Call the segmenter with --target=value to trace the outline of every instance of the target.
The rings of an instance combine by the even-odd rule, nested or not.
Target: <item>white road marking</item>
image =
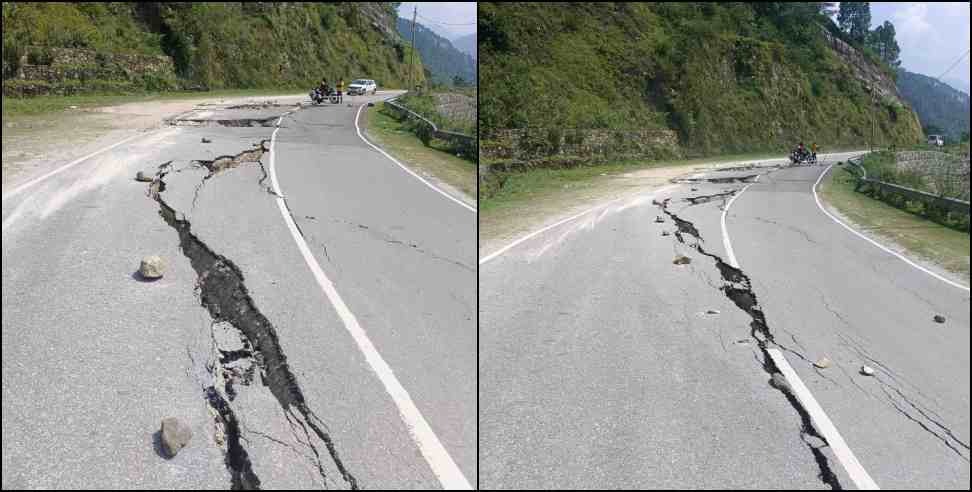
[[[750,183],[744,187],[728,201],[726,206],[723,210],[720,218],[722,236],[724,247],[729,265],[738,269],[739,265],[735,256],[727,230],[726,219],[729,209],[735,200],[745,192],[754,183]],[[756,179],[758,182],[758,175]]]
[[[816,429],[824,438],[858,489],[875,490],[880,489],[860,463],[822,408],[779,350],[774,348],[768,348],[767,352],[788,382],[794,394],[809,415]],[[727,255],[728,263],[735,268],[740,268],[733,252],[726,225],[726,218],[728,211],[735,199],[744,193],[753,184],[751,183],[730,199],[723,211],[721,218],[721,226],[724,245]]]
[[[476,213],[477,209],[461,200],[452,196],[434,185],[404,165],[380,148],[369,141],[362,135],[358,122],[361,111],[367,106],[363,104],[360,105],[355,117],[355,128],[359,137],[364,142],[382,154],[396,164],[401,168],[422,182],[435,191],[470,211]]]
[[[381,356],[354,315],[345,303],[330,280],[323,271],[297,227],[286,205],[276,176],[274,144],[282,117],[281,115],[271,136],[269,171],[271,182],[278,207],[287,226],[304,259],[322,290],[335,309],[345,327],[360,349],[369,365],[393,400],[410,434],[444,489],[455,489],[472,490],[471,485],[439,440],[405,389],[401,384],[390,367]]]
[[[41,176],[23,184],[2,195],[2,201],[5,201],[12,197],[33,186],[74,166],[89,159],[121,145],[135,138],[147,135],[154,132],[148,132],[146,133],[140,133],[130,136],[111,145],[98,150],[75,160]]]
[[[497,257],[516,246],[536,236],[556,227],[566,223],[572,221],[589,213],[611,205],[621,200],[629,198],[631,196],[627,196],[617,198],[590,208],[570,217],[563,219],[524,236],[516,240],[493,253],[486,256],[479,260],[479,266]],[[669,185],[653,191],[649,196],[669,190],[679,185]]]
[[[830,164],[820,175],[812,187],[814,198],[819,209],[826,215],[834,221],[855,235],[865,240],[880,249],[898,258],[913,267],[925,273],[950,285],[968,292],[971,288],[946,278],[924,267],[915,263],[904,256],[882,245],[852,228],[828,212],[822,205],[820,201],[816,190],[821,180],[830,170],[834,164]]]
[[[807,412],[814,425],[815,429],[822,435],[833,452],[858,489],[867,490],[879,490],[880,488],[863,467],[827,415],[779,350],[775,348],[768,348],[767,352],[786,379],[794,395]]]

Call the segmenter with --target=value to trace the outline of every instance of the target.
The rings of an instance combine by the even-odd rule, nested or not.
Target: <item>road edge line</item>
[[[821,180],[830,170],[835,164],[830,164],[818,177],[816,181],[811,187],[815,201],[819,209],[826,215],[834,221],[852,233],[884,251],[896,257],[911,266],[931,276],[948,284],[968,292],[970,291],[970,287],[958,283],[944,277],[910,260],[901,254],[894,251],[859,232],[834,216],[823,207],[817,193],[817,188]]]
[[[780,350],[775,348],[768,348],[767,351],[776,366],[786,379],[794,395],[807,412],[816,429],[823,437],[857,488],[863,490],[880,490],[880,488],[867,472],[851,450],[837,429],[812,394],[787,361]]]
[[[106,147],[102,148],[62,166],[39,177],[33,179],[14,188],[0,197],[0,202],[5,201],[33,186],[78,164],[117,147],[131,140],[141,136],[145,136],[155,132],[155,130],[143,133],[137,133]]]
[[[610,205],[621,200],[631,198],[631,196],[624,196],[596,205],[577,214],[561,220],[521,237],[504,247],[480,259],[478,264],[481,265],[497,257],[516,246],[542,233],[583,216],[589,213]],[[678,184],[672,184],[651,191],[647,196],[651,196],[660,192],[668,191],[670,189],[678,186]]]
[[[315,279],[367,361],[371,369],[376,375],[395,404],[410,435],[443,488],[449,490],[472,490],[472,486],[442,444],[390,367],[382,357],[319,264],[298,229],[284,199],[276,177],[274,145],[276,135],[280,128],[282,116],[278,119],[270,141],[270,151],[269,174],[276,202],[286,224],[299,250]]]
[[[358,122],[361,111],[368,105],[361,103],[357,112],[354,121],[357,134],[361,140],[382,154],[414,177],[422,182],[435,191],[463,207],[474,213],[478,213],[477,208],[472,206],[457,198],[437,187],[407,167],[383,150],[368,140],[362,134]]]

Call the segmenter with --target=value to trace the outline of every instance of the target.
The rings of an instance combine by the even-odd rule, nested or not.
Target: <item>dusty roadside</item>
[[[165,120],[190,111],[201,106],[219,104],[244,104],[267,100],[292,104],[304,99],[307,95],[285,95],[230,97],[218,97],[206,96],[127,103],[113,106],[68,108],[60,112],[20,116],[5,120],[2,135],[2,187],[4,191],[66,163],[137,134],[150,132],[165,126]]]

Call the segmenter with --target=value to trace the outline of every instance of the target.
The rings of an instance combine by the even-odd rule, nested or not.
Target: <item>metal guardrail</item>
[[[432,133],[433,137],[446,141],[454,145],[471,153],[477,151],[478,141],[478,137],[439,129],[435,123],[415,112],[397,102],[399,95],[385,101],[385,104],[402,114],[411,116],[421,121],[432,129]]]
[[[920,201],[929,205],[961,214],[970,214],[970,202],[936,195],[926,192],[902,186],[868,178],[866,170],[860,163],[861,157],[847,159],[847,163],[852,165],[857,171],[857,183],[855,187],[855,191],[859,191],[865,186],[869,186],[873,188],[895,193],[903,196],[908,199],[916,201]]]

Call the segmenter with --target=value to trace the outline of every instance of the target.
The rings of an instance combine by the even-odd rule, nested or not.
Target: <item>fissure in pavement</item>
[[[755,340],[763,356],[761,367],[771,378],[780,372],[767,351],[770,345],[778,346],[791,353],[795,352],[775,342],[757,298],[752,288],[752,282],[742,270],[728,264],[719,256],[706,251],[702,245],[703,239],[692,222],[684,220],[668,210],[669,198],[658,204],[662,211],[674,221],[678,230],[675,234],[678,241],[687,245],[683,233],[696,239],[690,246],[701,254],[714,260],[724,284],[720,289],[736,306],[750,317],[750,337]],[[778,388],[801,417],[801,439],[809,448],[819,469],[818,478],[834,490],[841,490],[842,486],[834,473],[822,448],[828,445],[826,441],[814,428],[808,413],[792,393],[784,388]],[[822,445],[814,445],[814,440],[819,440]],[[802,355],[796,354],[805,360]]]
[[[172,165],[168,163],[161,166],[155,180],[150,186],[150,194],[159,204],[159,214],[165,222],[177,232],[181,250],[197,274],[197,289],[202,306],[207,309],[214,322],[229,324],[241,333],[260,373],[263,384],[268,387],[282,409],[296,440],[309,447],[317,459],[316,465],[325,483],[327,478],[321,459],[321,454],[313,442],[311,432],[324,444],[331,460],[345,482],[353,489],[358,489],[357,480],[345,467],[324,424],[309,407],[283,352],[275,327],[258,309],[249,293],[241,270],[230,260],[216,253],[193,233],[189,221],[177,218],[177,213],[164,200],[160,194],[165,190],[164,178]],[[225,432],[227,444],[226,462],[232,476],[233,489],[250,489],[259,487],[260,481],[254,472],[248,455],[242,444],[238,421],[230,405],[215,386],[206,389],[206,397]],[[236,156],[236,162],[257,162],[264,151],[262,143],[259,149],[248,150]],[[224,354],[218,362],[229,365],[234,354]],[[210,176],[226,168],[213,164]],[[297,437],[298,429],[305,435],[304,441]]]

